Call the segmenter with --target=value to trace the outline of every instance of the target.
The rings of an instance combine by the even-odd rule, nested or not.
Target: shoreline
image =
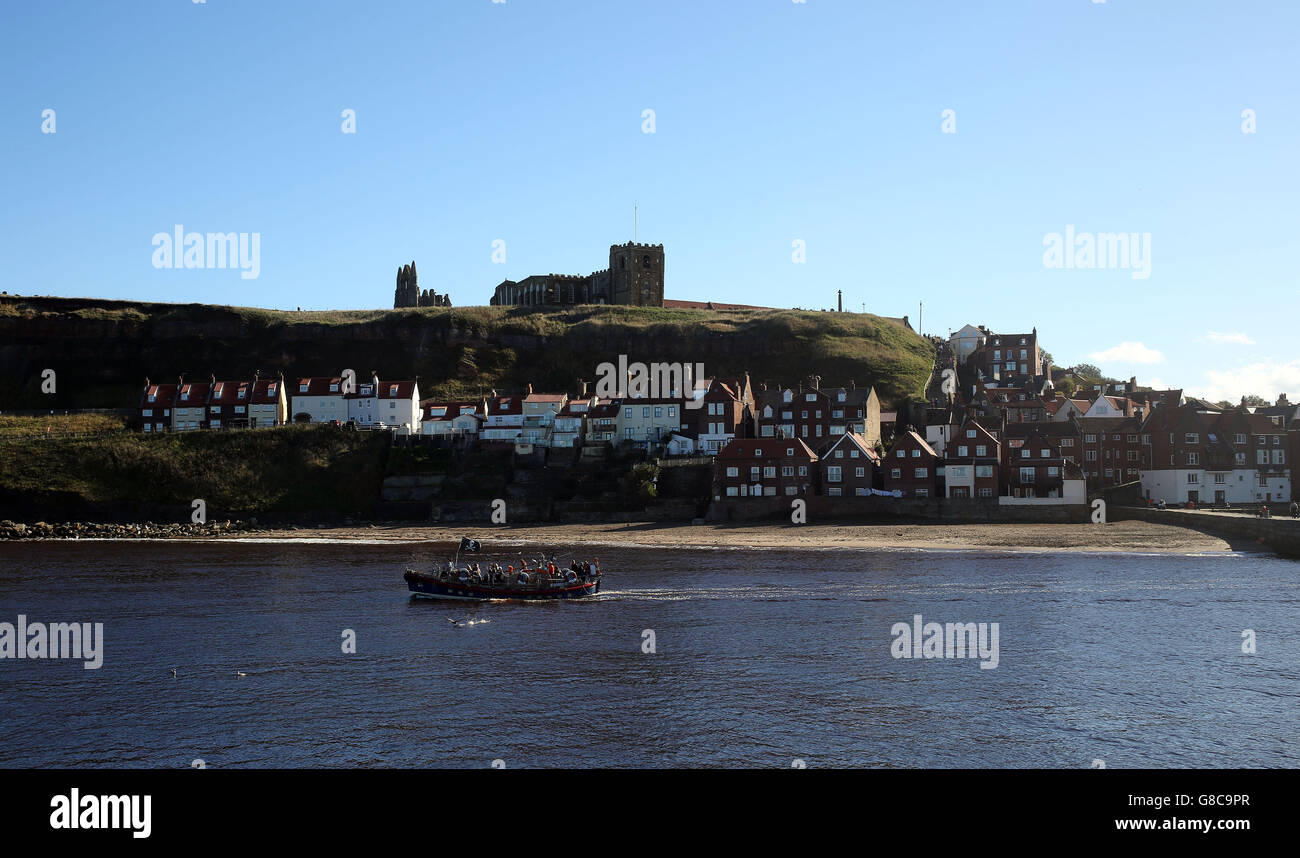
[[[1098,524],[1033,523],[869,522],[846,520],[800,525],[771,522],[726,522],[695,524],[676,522],[535,523],[515,525],[379,523],[277,527],[246,522],[227,522],[204,525],[46,525],[43,530],[0,539],[0,545],[37,542],[237,542],[251,544],[365,544],[458,543],[462,537],[477,539],[490,551],[493,545],[583,546],[731,550],[758,549],[981,551],[1031,553],[1072,552],[1146,554],[1224,554],[1261,548],[1245,540],[1232,540],[1185,526],[1134,520]]]
[[[1059,552],[1173,554],[1231,553],[1237,549],[1226,539],[1180,526],[1124,520],[1106,525],[997,523],[959,524],[944,523],[868,524],[849,522],[800,525],[774,524],[719,524],[622,523],[465,526],[396,524],[278,530],[224,535],[212,541],[235,541],[264,544],[287,541],[301,543],[399,543],[432,542],[458,543],[462,536],[478,540],[490,551],[493,544],[589,545],[627,547],[737,550],[770,548],[824,550],[916,549],[954,551],[1015,551],[1025,553]]]

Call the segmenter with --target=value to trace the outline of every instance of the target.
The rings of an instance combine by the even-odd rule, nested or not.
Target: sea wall
[[[1134,507],[1113,507],[1108,510],[1108,519],[1113,520],[1133,519],[1150,522],[1188,527],[1239,541],[1247,541],[1270,548],[1281,556],[1300,559],[1300,519],[1278,517],[1265,519],[1248,514],[1202,510],[1170,509],[1162,510]]]
[[[1053,504],[1018,506],[1001,505],[997,499],[966,499],[948,498],[918,499],[874,497],[846,497],[804,496],[808,521],[834,519],[922,518],[955,521],[1036,523],[1082,523],[1090,520],[1086,504]],[[791,517],[793,498],[774,498],[714,501],[709,507],[706,517],[708,521],[736,521]]]

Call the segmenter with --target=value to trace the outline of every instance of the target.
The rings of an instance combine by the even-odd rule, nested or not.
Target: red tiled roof
[[[290,395],[305,396],[342,396],[341,388],[342,384],[342,377],[308,377],[299,379],[298,384],[290,391]],[[305,391],[300,390],[305,383],[309,388]],[[332,385],[335,389],[331,390]]]
[[[176,395],[178,384],[151,384],[142,392],[140,408],[153,408],[163,406],[171,406]],[[154,401],[149,401],[150,394],[155,397]]]
[[[413,380],[399,381],[381,381],[378,386],[377,399],[410,399],[414,397],[417,383]]]
[[[516,395],[501,395],[493,397],[488,400],[488,414],[492,416],[511,415],[522,415],[523,397]]]
[[[676,309],[704,309],[727,310],[768,310],[776,308],[750,305],[710,302],[664,299],[663,308]]]
[[[251,402],[258,404],[275,404],[279,402],[279,397],[283,390],[281,379],[277,378],[262,378],[257,380],[251,396]]]
[[[718,454],[718,459],[758,458],[758,451],[763,451],[761,458],[787,459],[786,450],[794,447],[796,457],[806,457],[815,461],[818,457],[801,439],[766,438],[768,439],[732,439]]]
[[[211,398],[209,404],[214,405],[243,404],[248,402],[251,391],[252,381],[219,381],[213,384]],[[239,390],[244,390],[244,397],[240,399]]]

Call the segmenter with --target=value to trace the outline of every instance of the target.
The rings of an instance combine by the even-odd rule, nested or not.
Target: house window
[[[928,498],[929,494],[928,488],[919,488],[915,490],[915,496],[922,498]]]
[[[642,414],[643,419],[650,418],[651,414],[651,407],[645,405],[643,408],[643,416]]]
[[[807,476],[807,466],[798,466],[798,476]]]
[[[902,449],[896,450],[896,457],[900,458],[904,458],[906,455],[906,451]]]
[[[837,466],[831,466],[827,468],[827,478],[828,482],[841,482],[841,468]]]
[[[890,473],[892,479],[897,479],[901,478],[901,471],[897,468],[893,468]]]
[[[795,452],[795,448],[786,448],[786,456],[791,457],[789,456],[794,456]]]
[[[966,457],[969,455],[967,446],[963,445],[958,447],[958,457]]]
[[[1195,444],[1199,443],[1199,433],[1185,433],[1185,443],[1191,444]]]
[[[732,466],[726,468],[726,475],[729,477],[738,477],[738,467]]]
[[[794,475],[794,470],[793,466],[782,466],[781,473],[782,477],[790,477]]]
[[[1059,444],[1063,447],[1073,447],[1073,438],[1062,438]]]
[[[921,455],[921,451],[918,449],[913,449],[911,452],[911,456],[914,458],[919,458]]]
[[[1187,476],[1187,483],[1191,484],[1195,484],[1199,483],[1199,474],[1195,473],[1188,473]]]
[[[1234,443],[1239,444],[1246,444],[1246,438],[1245,434],[1237,433],[1234,437]]]
[[[862,467],[857,467],[855,470],[855,477],[865,477],[865,469]]]
[[[974,439],[977,435],[976,430],[972,429],[966,431],[966,437],[969,439]]]
[[[1091,444],[1096,443],[1096,434],[1086,434],[1084,439],[1086,444]]]
[[[914,468],[914,478],[921,479],[928,477],[928,468]]]
[[[672,418],[676,416],[677,406],[668,406],[668,417]]]
[[[993,497],[993,489],[989,487],[981,487],[979,490],[979,496],[984,498]]]
[[[976,449],[976,456],[982,457],[987,455],[987,445],[977,445],[975,449]]]
[[[765,466],[763,469],[763,478],[775,478],[776,474],[776,470],[775,466]]]
[[[978,478],[988,478],[992,476],[993,467],[989,465],[976,465],[975,476]]]
[[[1040,458],[1051,458],[1051,452],[1049,448],[1042,448],[1040,451]]]

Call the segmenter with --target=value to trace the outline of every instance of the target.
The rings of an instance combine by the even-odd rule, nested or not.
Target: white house
[[[426,401],[423,405],[420,427],[420,434],[428,436],[449,437],[471,437],[478,436],[485,421],[487,408],[485,399],[475,401]]]
[[[498,395],[494,390],[487,403],[487,419],[483,427],[481,438],[485,441],[501,441],[513,443],[522,436],[523,422],[523,397],[515,395]]]
[[[378,383],[375,411],[376,422],[380,422],[389,427],[400,427],[413,434],[420,432],[420,411],[418,382],[411,380],[406,381],[383,381]]]
[[[981,347],[982,347],[988,335],[978,327],[968,324],[950,336],[949,343],[959,364],[965,364],[969,357]]]
[[[299,423],[303,422],[326,423],[336,420],[342,423],[348,420],[348,404],[342,389],[343,381],[341,377],[301,377],[291,395],[290,413],[292,422]]]

